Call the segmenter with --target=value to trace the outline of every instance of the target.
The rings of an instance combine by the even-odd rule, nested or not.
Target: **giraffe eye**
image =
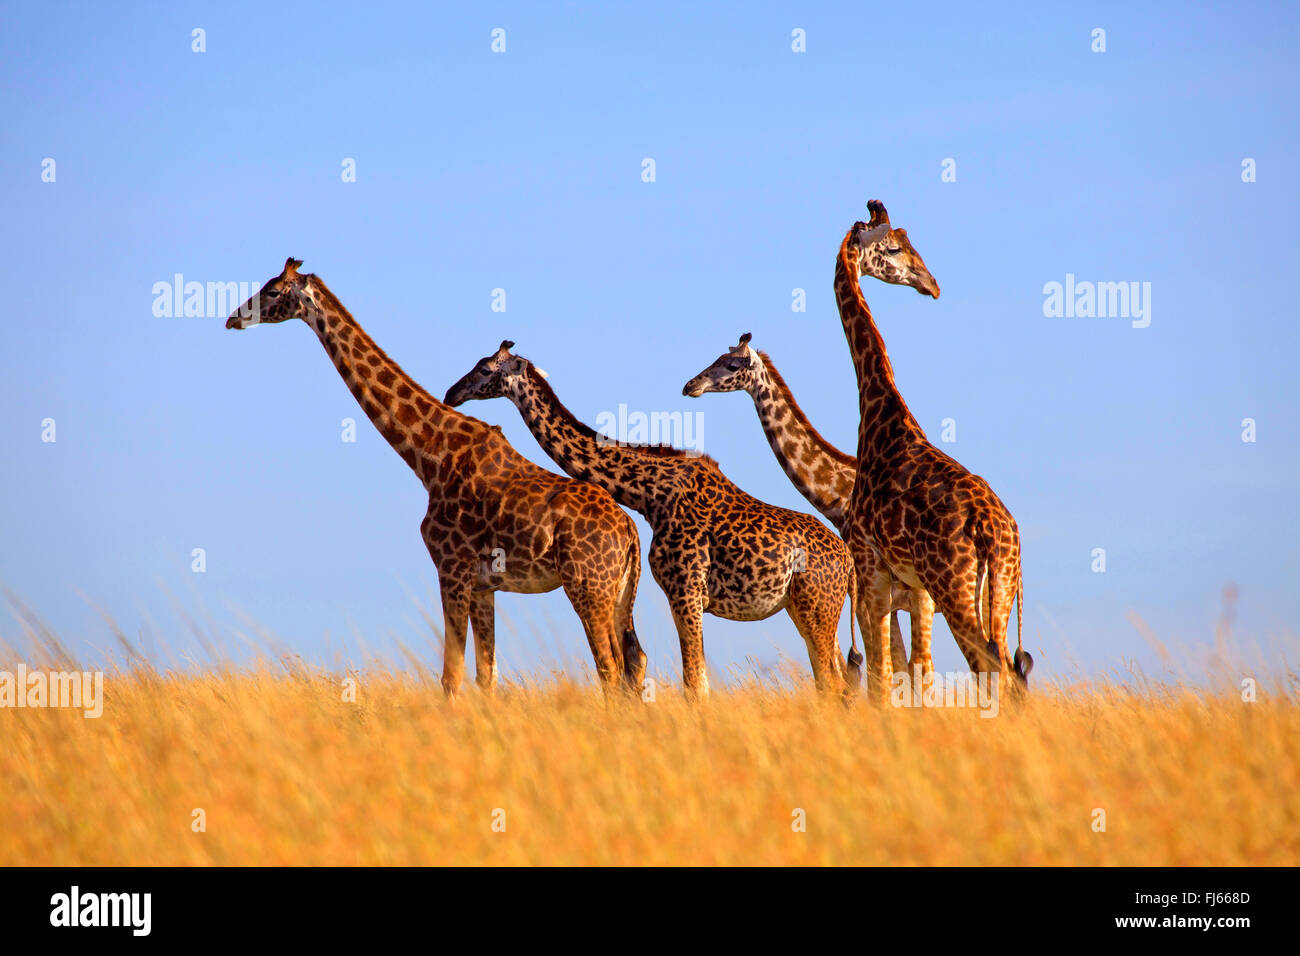
[[[738,360],[736,361],[731,361],[727,363],[729,370],[734,371],[738,371],[745,367],[745,363]]]
[[[901,248],[893,248],[891,249],[885,249],[886,253],[890,255],[896,255],[901,252]]]
[[[480,367],[478,371],[480,375],[486,376],[491,373],[490,367],[484,366]]]

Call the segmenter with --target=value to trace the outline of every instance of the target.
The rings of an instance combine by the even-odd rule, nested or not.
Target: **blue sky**
[[[856,445],[856,388],[831,289],[834,251],[869,198],[882,198],[942,284],[940,301],[874,282],[866,287],[905,398],[935,442],[945,417],[956,420],[957,442],[941,446],[990,482],[1020,522],[1025,556],[1026,640],[1047,674],[1158,664],[1129,616],[1195,657],[1211,642],[1226,584],[1237,586],[1236,641],[1294,653],[1298,597],[1296,307],[1289,285],[1298,255],[1296,7],[1289,5],[748,5],[725,12],[684,5],[172,5],[115,9],[48,2],[1,13],[0,269],[8,299],[0,331],[0,581],[87,656],[111,642],[100,609],[166,661],[194,645],[182,619],[199,619],[235,653],[252,621],[305,658],[329,665],[406,643],[433,669],[441,664],[419,607],[439,618],[433,568],[418,534],[425,492],[362,416],[314,336],[301,323],[227,333],[222,317],[155,317],[154,282],[264,282],[292,254],[321,276],[387,352],[436,395],[505,337],[549,372],[560,397],[586,421],[616,409],[703,412],[704,447],[744,489],[775,504],[810,511],[777,467],[746,396],[681,397],[680,386],[746,330],[774,358],[813,421],[845,450]],[[498,597],[498,656],[505,676],[591,664],[577,621],[560,593]],[[1070,275],[1089,281],[1151,283],[1151,320],[1045,317],[1043,286]],[[705,619],[706,652],[714,669],[807,656],[785,615],[752,625]],[[661,673],[679,663],[665,601],[645,571],[638,630]],[[549,464],[506,401],[473,405],[528,457]],[[936,666],[962,668],[954,643],[937,624]],[[340,441],[345,417],[358,419],[356,443]],[[1106,573],[1093,573],[1093,548],[1106,549]],[[206,572],[192,573],[192,549],[205,549]],[[806,289],[806,312],[791,311],[793,289]],[[506,52],[492,52],[492,29],[505,29]],[[506,289],[506,312],[491,310],[494,288]]]

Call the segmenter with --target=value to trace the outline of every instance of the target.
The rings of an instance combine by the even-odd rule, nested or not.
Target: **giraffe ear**
[[[858,226],[856,237],[856,242],[860,250],[864,249],[883,239],[890,231],[890,226],[887,221],[877,225],[866,224]]]
[[[869,226],[874,227],[883,224],[889,224],[890,220],[884,205],[880,200],[873,199],[868,202],[868,208],[871,214]]]
[[[514,341],[507,340],[503,340],[500,345],[498,350],[498,354],[501,355],[507,354],[515,345]]]
[[[283,274],[286,279],[292,279],[296,277],[298,268],[302,266],[303,262],[292,257],[286,258]]]
[[[738,348],[742,348],[748,345],[752,338],[752,333],[746,331],[740,338],[738,344]]]
[[[526,376],[528,369],[531,364],[527,359],[521,356],[512,355],[507,352],[502,352],[500,357],[504,360],[500,370],[509,375],[521,375]],[[532,367],[543,379],[548,375],[542,370],[534,365]]]

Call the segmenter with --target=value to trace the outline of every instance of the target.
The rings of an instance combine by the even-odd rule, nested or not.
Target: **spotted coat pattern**
[[[851,495],[856,475],[856,460],[827,441],[810,422],[767,353],[752,349],[750,333],[745,333],[736,344],[683,386],[683,395],[696,398],[707,392],[745,391],[751,396],[766,438],[780,465],[796,488],[844,536],[847,532]],[[911,619],[912,663],[928,674],[933,668],[930,647],[930,616],[918,614],[911,590],[894,579],[891,584],[890,645],[894,669],[903,670],[909,666],[896,611],[908,611]],[[871,568],[868,580],[877,573],[890,573],[883,557],[874,548],[862,561]],[[859,592],[856,610],[859,626],[869,619],[870,609],[865,606],[865,592]]]
[[[543,449],[569,475],[604,487],[619,503],[642,514],[654,532],[648,559],[652,573],[667,597],[679,636],[685,689],[691,698],[708,694],[703,647],[703,613],[739,621],[762,620],[785,609],[805,641],[817,687],[827,693],[846,693],[856,688],[861,671],[846,666],[838,645],[837,626],[846,597],[855,593],[853,562],[845,542],[815,517],[765,504],[733,485],[709,457],[662,446],[627,446],[594,432],[563,406],[542,374],[525,358],[510,354],[508,341],[450,388],[444,400],[454,406],[471,399],[508,396]]]
[[[846,235],[837,254],[834,284],[836,299],[858,379],[860,420],[856,473],[847,528],[848,542],[856,557],[877,547],[894,574],[910,587],[925,591],[944,616],[972,670],[999,673],[999,684],[1022,692],[1033,660],[1019,645],[1013,657],[1006,646],[1011,603],[1018,607],[1018,643],[1022,593],[1020,543],[1017,523],[989,485],[930,443],[898,391],[883,341],[862,292],[858,276],[867,274],[938,297],[938,286],[902,229],[893,229],[883,204],[872,200],[870,223],[856,222]],[[873,636],[867,647],[868,682],[884,695],[893,673],[886,626],[888,584],[879,577],[861,585],[872,599],[872,617],[863,631]]]
[[[517,454],[497,428],[450,409],[419,386],[375,344],[319,277],[298,272],[300,261],[289,259],[284,269],[226,321],[229,329],[301,318],[314,330],[351,392],[377,429],[429,490],[428,509],[419,529],[438,573],[444,620],[445,647],[442,684],[446,696],[455,698],[463,682],[468,626],[473,623],[477,685],[490,692],[496,681],[494,592],[542,593],[562,587],[583,624],[603,687],[610,693],[621,678],[628,690],[640,690],[647,662],[635,635],[632,613],[640,571],[640,545],[634,522],[602,488],[551,473]]]

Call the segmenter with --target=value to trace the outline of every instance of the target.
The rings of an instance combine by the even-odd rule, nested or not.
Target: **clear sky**
[[[559,396],[586,421],[617,410],[703,413],[703,446],[739,486],[772,503],[810,511],[778,467],[745,395],[680,396],[681,385],[746,331],[773,357],[816,426],[846,450],[856,447],[856,385],[830,287],[837,244],[870,198],[882,198],[943,286],[939,301],[875,282],[866,286],[903,394],[934,442],[952,418],[957,441],[940,446],[990,482],[1020,522],[1025,558],[1025,636],[1045,675],[1159,664],[1130,618],[1195,656],[1212,643],[1226,585],[1237,587],[1236,641],[1294,652],[1299,603],[1295,269],[1299,257],[1297,7],[1292,4],[747,4],[726,12],[696,4],[308,4],[116,5],[8,4],[0,15],[0,269],[7,302],[0,330],[0,580],[82,653],[111,643],[100,609],[165,659],[195,644],[182,620],[192,616],[233,649],[254,624],[303,657],[327,665],[405,643],[432,669],[441,662],[420,608],[440,621],[433,568],[417,531],[426,503],[421,485],[366,421],[312,333],[300,323],[228,332],[221,316],[155,316],[155,282],[264,282],[293,254],[324,279],[383,348],[437,396],[504,337],[549,372]],[[591,665],[576,617],[559,594],[498,597],[498,656],[505,676]],[[705,618],[706,653],[716,671],[785,655],[807,668],[803,644],[784,615],[751,625]],[[1073,281],[1149,283],[1149,327],[1123,317],[1046,317],[1044,286]],[[661,673],[678,667],[677,638],[647,568],[638,605],[639,634]],[[532,460],[550,464],[504,399],[470,406]],[[964,667],[947,630],[936,623],[936,666]],[[357,441],[341,441],[341,420],[357,418]],[[793,289],[806,289],[806,312],[792,311]],[[206,572],[192,571],[193,548],[205,549]]]

